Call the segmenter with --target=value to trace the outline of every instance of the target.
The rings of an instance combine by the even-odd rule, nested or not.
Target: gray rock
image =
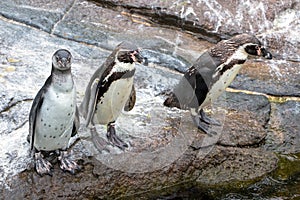
[[[69,0],[66,4],[62,4],[58,1],[52,1],[51,3],[47,3],[44,1],[9,1],[5,0],[0,2],[1,9],[0,14],[5,17],[34,27],[51,33],[53,27],[62,17],[64,12],[71,6],[73,2]]]
[[[225,116],[224,123],[221,135],[218,144],[225,146],[232,146],[245,147],[258,146],[262,144],[267,134],[266,127],[269,121],[270,117],[271,107],[269,102],[267,98],[263,96],[255,95],[249,95],[241,93],[227,93],[225,94],[225,98],[219,100],[218,103],[227,111]]]
[[[253,151],[250,149],[216,147],[207,157],[211,157],[211,162],[201,169],[202,171],[200,175],[197,180],[200,184],[218,185],[222,185],[225,179],[232,184],[235,184],[242,180],[250,180],[260,176],[263,176],[265,172],[270,172],[274,170],[270,165],[276,165],[278,161],[277,157],[273,153],[259,150]]]
[[[230,87],[237,89],[244,90],[254,91],[266,94],[277,96],[291,96],[300,97],[300,81],[299,76],[300,72],[298,63],[288,62],[283,60],[279,61],[271,61],[264,61],[265,63],[260,62],[250,61],[244,66],[236,78],[232,83]]]
[[[288,101],[284,103],[272,103],[272,112],[268,127],[268,133],[264,147],[269,150],[286,154],[296,153],[300,152],[300,131],[299,133],[300,127],[299,123],[300,115],[299,109],[300,105],[300,102],[292,101]]]

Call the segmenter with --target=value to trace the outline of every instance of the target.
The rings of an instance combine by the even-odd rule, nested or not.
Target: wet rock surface
[[[256,180],[266,176],[278,166],[278,159],[274,152],[282,154],[299,153],[299,87],[299,37],[295,37],[299,26],[299,3],[291,1],[283,1],[279,4],[272,1],[261,2],[257,5],[236,1],[230,6],[224,1],[154,1],[150,4],[144,1],[84,1],[78,0],[65,2],[57,1],[31,0],[33,1],[1,1],[0,6],[0,126],[0,191],[5,199],[22,199],[57,198],[71,199],[98,198],[110,199],[155,198],[162,195],[167,196],[183,188],[192,186],[201,190],[203,185],[213,187],[232,182],[238,185],[243,181]],[[52,54],[59,48],[66,48],[70,50],[74,58],[72,70],[77,89],[78,105],[82,100],[87,82],[93,73],[105,60],[115,46],[123,40],[134,42],[143,49],[144,56],[148,57],[149,66],[138,65],[135,80],[137,95],[136,107],[128,113],[124,112],[117,122],[117,134],[129,144],[129,148],[124,152],[109,145],[109,152],[99,152],[90,131],[82,125],[78,135],[72,141],[72,153],[82,166],[82,171],[74,176],[63,173],[56,164],[53,177],[40,177],[34,171],[28,143],[26,139],[28,132],[28,115],[32,100],[46,79],[50,75]],[[163,107],[164,96],[162,92],[171,88],[178,82],[182,74],[197,58],[200,54],[219,40],[241,32],[251,32],[259,35],[265,44],[270,47],[275,58],[271,61],[249,59],[231,86],[238,92],[228,91],[210,107],[206,108],[208,113],[221,122],[222,126],[211,127],[217,134],[206,135],[196,129],[190,117],[189,112]],[[105,126],[96,126],[99,136],[105,138]]]

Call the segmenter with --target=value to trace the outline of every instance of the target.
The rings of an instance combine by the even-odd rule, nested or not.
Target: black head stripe
[[[254,44],[249,44],[245,46],[245,50],[248,54],[257,56],[258,55],[258,51],[260,51],[260,47],[261,49],[260,45]]]
[[[133,63],[134,61],[132,58],[131,52],[132,53],[134,52],[132,51],[120,51],[117,56],[117,60],[118,58],[119,62],[128,63]]]
[[[64,58],[69,60],[71,58],[71,54],[68,50],[64,49],[60,49],[58,50],[54,53],[54,54],[57,59],[59,59]]]
[[[220,76],[226,72],[228,70],[229,70],[236,65],[238,65],[243,64],[246,60],[235,59],[231,61],[227,64],[223,66],[219,72],[219,76]]]
[[[221,41],[209,50],[209,54],[216,59],[220,60],[221,63],[223,63],[227,61],[230,57],[231,56],[235,53],[238,48],[248,43],[251,44],[261,46],[261,42],[253,35],[247,34],[241,34],[233,37],[228,40],[225,40]]]

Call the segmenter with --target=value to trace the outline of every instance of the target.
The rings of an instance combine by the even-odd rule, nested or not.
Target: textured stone
[[[181,71],[185,71],[188,67],[190,65],[189,60],[193,60],[205,49],[212,45],[208,42],[204,41],[200,41],[186,33],[180,31],[176,31],[156,26],[155,24],[144,22],[144,17],[139,15],[132,15],[128,10],[120,11],[116,11],[105,8],[99,7],[92,3],[77,1],[64,18],[56,27],[53,33],[61,37],[98,46],[106,49],[111,50],[119,43],[124,40],[133,42],[143,49],[145,49],[145,56],[149,56],[149,62],[155,63],[174,69]]]
[[[9,1],[5,0],[0,2],[1,9],[0,10],[0,15],[5,17],[34,27],[48,32],[51,32],[54,25],[63,17],[63,13],[72,5],[73,1],[63,1],[65,2],[55,0],[51,2],[46,2],[42,0],[34,1],[35,0],[27,1],[20,0],[16,1]]]
[[[265,61],[267,60],[257,62],[252,60],[245,64],[236,78],[232,83],[230,87],[237,89],[248,90],[276,96],[293,96],[300,97],[300,72],[299,63],[290,62],[282,60],[280,61]]]
[[[266,126],[269,121],[270,116],[271,108],[270,104],[267,98],[263,96],[253,95],[249,95],[241,93],[227,93],[215,104],[221,104],[221,108],[226,109],[226,114],[223,120],[223,126],[218,144],[226,146],[243,146],[245,147],[254,145],[256,146],[263,142],[265,137],[267,133]]]
[[[267,152],[260,150],[253,151],[250,149],[248,149],[217,147],[207,156],[211,158],[211,162],[206,165],[202,170],[202,172],[198,178],[197,181],[203,184],[214,184],[218,185],[226,180],[225,182],[231,182],[231,184],[236,183],[241,180],[250,180],[260,176],[263,176],[265,172],[270,172],[274,169],[269,165],[275,165],[278,161],[277,157],[273,153]],[[264,172],[261,174],[259,173]]]
[[[300,126],[299,122],[300,116],[299,108],[300,106],[300,102],[288,101],[289,102],[279,104],[275,103],[272,104],[272,112],[268,127],[269,127],[268,135],[267,135],[265,147],[266,149],[287,154],[292,153],[296,153],[300,152]]]

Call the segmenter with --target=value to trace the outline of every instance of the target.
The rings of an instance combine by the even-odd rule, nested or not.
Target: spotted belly
[[[43,103],[40,111],[37,116],[35,133],[34,138],[34,147],[38,150],[50,151],[67,148],[72,132],[73,124],[75,116],[76,104],[76,94],[74,89],[69,92],[63,93],[57,92],[50,88],[45,95]]]
[[[199,109],[201,109],[205,106],[209,104],[213,101],[217,99],[225,90],[230,84],[234,79],[238,73],[242,66],[243,65],[236,65],[230,69],[226,71],[220,76],[219,80],[214,83],[210,89],[204,101],[200,106]]]
[[[133,77],[128,78],[124,79],[119,79],[115,81],[112,82],[109,88],[100,99],[96,107],[96,109],[92,120],[94,124],[107,124],[116,120],[122,111],[130,95],[133,83]]]

